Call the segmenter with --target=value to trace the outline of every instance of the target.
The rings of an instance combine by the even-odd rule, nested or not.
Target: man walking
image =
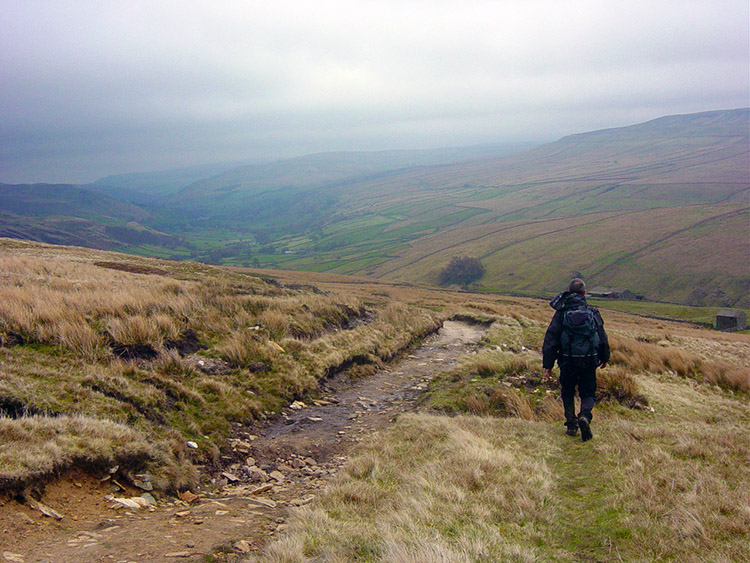
[[[586,291],[583,280],[576,278],[571,281],[567,290],[557,295],[549,304],[556,310],[546,332],[543,345],[543,366],[547,378],[551,380],[551,371],[556,359],[561,372],[559,379],[568,435],[575,436],[580,427],[582,442],[593,438],[590,426],[592,419],[592,411],[595,401],[597,367],[605,367],[610,358],[610,349],[602,318],[598,311],[586,303],[585,295]],[[576,416],[574,398],[577,387],[582,408]]]

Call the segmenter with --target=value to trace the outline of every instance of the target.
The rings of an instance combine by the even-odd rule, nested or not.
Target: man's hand
[[[552,377],[552,369],[550,368],[545,368],[545,377],[546,381],[552,383],[556,380]]]

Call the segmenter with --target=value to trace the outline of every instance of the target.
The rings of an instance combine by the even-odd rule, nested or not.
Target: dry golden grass
[[[277,356],[281,352],[266,341],[264,342],[260,337],[250,330],[246,330],[232,334],[224,343],[216,347],[216,353],[234,367],[247,368],[256,363],[260,364],[267,361],[271,361],[273,357]]]
[[[104,339],[90,326],[84,322],[78,322],[62,321],[57,326],[55,331],[59,342],[62,346],[89,362],[95,362],[102,359],[106,356],[106,352],[104,348]]]
[[[735,363],[724,360],[707,360],[695,353],[679,348],[667,340],[662,340],[656,343],[625,337],[616,334],[610,337],[612,352],[611,363],[638,372],[664,373],[672,372],[684,377],[688,377],[736,391],[750,392],[750,367],[743,365],[745,358],[739,358]]]
[[[252,561],[364,561],[562,561],[746,561],[750,531],[750,409],[745,401],[677,376],[643,375],[639,377],[657,412],[626,411],[614,404],[599,406],[593,441],[584,443],[564,435],[562,425],[509,418],[402,416],[392,430],[372,438],[352,459],[332,487],[291,519],[289,531]]]
[[[439,326],[439,314],[382,299],[367,303],[349,292],[314,291],[308,286],[267,283],[254,276],[198,265],[140,259],[108,253],[11,242],[0,244],[0,269],[5,282],[0,288],[0,339],[3,343],[0,388],[1,411],[16,416],[31,414],[59,416],[84,415],[131,426],[162,455],[151,457],[165,484],[175,487],[195,473],[180,471],[177,461],[188,455],[196,462],[216,461],[233,422],[250,422],[277,411],[294,398],[318,392],[318,380],[355,364],[378,365]],[[185,451],[188,439],[199,443],[198,451]]]
[[[701,362],[700,372],[706,382],[717,385],[724,388],[736,391],[750,392],[750,367],[743,366],[739,366],[735,363],[726,361]]]
[[[122,465],[124,470],[138,471],[158,455],[152,445],[137,432],[123,425],[82,416],[62,416],[53,418],[36,416],[14,419],[0,416],[0,435],[2,442],[0,449],[0,490],[19,489],[29,482],[46,478],[51,474],[73,468],[102,471],[116,465]]]
[[[525,536],[505,537],[498,533],[499,527],[516,529],[536,516],[546,521],[549,512],[542,507],[552,501],[553,478],[547,464],[526,454],[521,444],[528,439],[519,425],[529,423],[517,421],[512,437],[497,432],[498,427],[489,419],[459,417],[452,419],[421,415],[403,417],[392,431],[368,444],[357,458],[349,464],[334,486],[325,492],[314,507],[301,509],[291,523],[290,534],[252,561],[412,561],[417,562],[458,561],[535,561],[536,550],[530,546],[540,529],[532,523],[524,528]]]
[[[620,367],[610,367],[597,372],[597,389],[596,398],[598,402],[607,401],[618,403],[630,408],[644,408],[648,406],[648,399],[642,392],[635,376],[630,372]]]

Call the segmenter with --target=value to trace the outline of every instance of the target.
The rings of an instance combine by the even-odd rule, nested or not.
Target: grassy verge
[[[368,445],[317,503],[296,513],[287,537],[270,547],[258,561],[384,561],[395,562],[472,561],[740,561],[747,557],[746,539],[750,529],[748,450],[748,421],[712,424],[702,420],[667,420],[654,424],[655,415],[643,414],[635,418],[608,413],[596,424],[595,444],[583,444],[564,435],[558,424],[508,419],[414,415],[403,417],[395,428]],[[715,408],[737,410],[735,406],[711,396]]]

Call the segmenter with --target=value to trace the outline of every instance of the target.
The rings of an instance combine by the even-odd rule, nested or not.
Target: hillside
[[[139,206],[90,190],[85,187],[65,184],[26,184],[16,185],[0,184],[0,236],[66,245],[76,245],[102,249],[133,249],[139,246],[152,246],[152,254],[162,252],[185,252],[190,245],[185,241],[144,226],[152,217],[150,212]]]
[[[0,201],[2,234],[62,244],[80,244],[166,258],[191,259],[209,263],[352,274],[437,285],[441,270],[457,255],[480,257],[487,271],[476,288],[482,291],[533,294],[556,291],[573,275],[583,276],[590,285],[625,288],[648,299],[694,305],[750,308],[750,222],[748,218],[750,195],[750,112],[747,108],[665,117],[633,126],[576,134],[530,150],[507,154],[511,147],[489,146],[427,151],[390,151],[367,153],[329,153],[227,169],[207,167],[107,178],[94,187],[67,187],[49,201],[16,201],[4,192]],[[142,205],[136,208],[93,193],[92,188]]]
[[[320,228],[336,213],[340,200],[339,188],[344,189],[350,184],[385,175],[391,175],[393,171],[521,151],[526,145],[490,145],[424,150],[408,150],[320,153],[290,159],[240,167],[192,183],[173,196],[162,198],[153,208],[158,209],[163,222],[158,224],[160,228],[190,231],[195,229],[230,230],[255,234],[258,239],[277,238],[291,233],[306,232]],[[191,226],[186,229],[184,221],[189,221]]]
[[[605,311],[603,315],[612,346],[611,366],[600,372],[593,441],[565,437],[557,390],[543,382],[539,349],[552,311],[544,300],[463,293],[374,279],[285,271],[247,271],[1,239],[0,258],[6,283],[0,289],[0,516],[0,552],[9,561],[44,559],[63,562],[101,559],[255,561],[537,561],[744,560],[750,531],[750,409],[750,337]]]
[[[258,257],[262,264],[435,283],[440,270],[456,255],[467,254],[482,257],[488,270],[481,282],[488,289],[506,291],[552,291],[577,271],[594,285],[625,287],[654,299],[689,302],[694,291],[709,290],[715,303],[747,306],[750,272],[744,263],[750,252],[750,235],[747,218],[750,177],[748,109],[665,118],[630,127],[571,136],[522,154],[393,173],[387,176],[318,191],[319,198],[337,196],[337,211],[312,235],[282,238],[276,247],[296,253]]]

